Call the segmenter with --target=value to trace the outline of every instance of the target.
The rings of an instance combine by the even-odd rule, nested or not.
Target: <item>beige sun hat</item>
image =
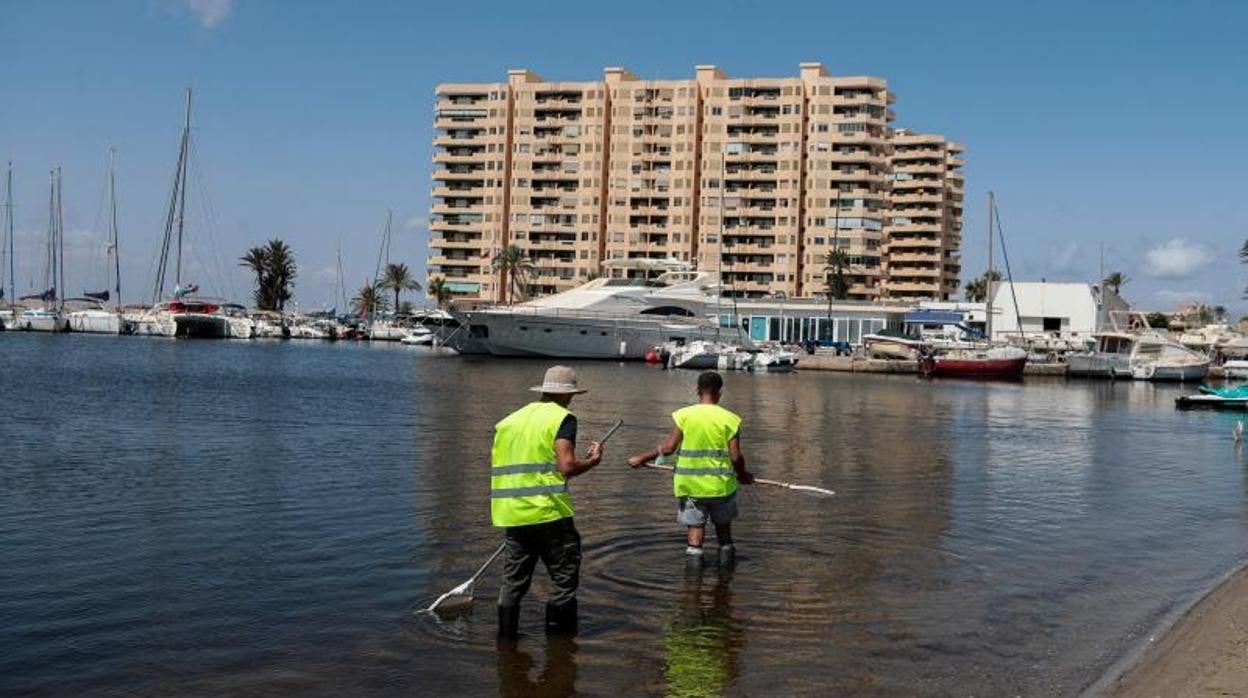
[[[582,394],[588,390],[578,388],[577,377],[575,372],[571,367],[556,365],[546,371],[542,385],[531,387],[530,391],[548,394]]]

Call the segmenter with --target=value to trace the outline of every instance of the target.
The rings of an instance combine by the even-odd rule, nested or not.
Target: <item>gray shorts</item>
[[[736,500],[736,492],[725,497],[697,499],[690,497],[681,497],[677,499],[678,511],[678,522],[687,526],[702,526],[709,522],[719,526],[730,524],[739,515]]]

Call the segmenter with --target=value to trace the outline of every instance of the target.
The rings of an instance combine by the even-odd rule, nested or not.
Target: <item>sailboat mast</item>
[[[57,288],[58,308],[64,309],[64,298],[66,294],[64,272],[63,218],[62,187],[61,169],[58,165],[56,172],[56,221],[57,269],[56,273],[57,281]]]
[[[995,203],[995,192],[988,191],[988,251],[987,272],[985,276],[986,316],[986,332],[987,338],[991,343],[993,328],[993,304],[992,281],[994,260],[993,259],[993,249],[994,223],[993,218]]]
[[[15,286],[14,240],[12,188],[12,165],[10,160],[8,164],[6,179],[6,225],[8,257],[9,289],[9,295],[10,307],[14,307],[16,301]]]
[[[175,284],[180,287],[182,283],[182,256],[184,224],[184,214],[186,195],[186,181],[192,97],[192,89],[187,87],[184,127],[179,158],[178,173],[175,186],[175,196],[179,194],[177,221],[177,239],[175,277]]]
[[[335,315],[339,315],[346,312],[346,308],[345,291],[342,276],[341,251],[341,242],[339,239],[337,250],[337,258],[336,275],[334,295]],[[342,300],[342,308],[338,307],[340,297]]]
[[[716,316],[715,320],[716,332],[716,341],[720,341],[720,330],[722,323],[722,315],[721,306],[724,281],[722,269],[725,222],[725,199],[724,194],[726,187],[726,149],[721,154],[721,174],[719,184],[719,226],[717,250],[717,274],[719,287],[716,294]]]
[[[53,286],[53,271],[55,264],[55,249],[54,245],[55,229],[55,188],[56,184],[55,171],[50,169],[49,177],[48,235],[45,244],[45,275],[41,294],[46,295],[49,290],[55,290]]]
[[[110,148],[109,181],[110,216],[110,239],[109,246],[113,259],[114,266],[116,302],[119,312],[122,304],[121,299],[120,267],[119,262],[119,243],[117,225],[116,197],[115,184],[115,148]]]

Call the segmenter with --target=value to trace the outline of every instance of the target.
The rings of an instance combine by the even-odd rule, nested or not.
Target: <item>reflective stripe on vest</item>
[[[712,498],[730,495],[737,490],[737,483],[728,448],[729,441],[737,434],[741,420],[737,415],[719,406],[699,404],[681,409],[673,414],[673,418],[682,433],[681,447],[677,454],[673,481],[675,495],[679,497]]]
[[[510,414],[496,425],[492,454],[491,483],[491,518],[494,525],[502,527],[533,525],[573,516],[573,508],[565,479],[558,469],[554,445],[557,432],[569,411],[552,402],[534,402]]]

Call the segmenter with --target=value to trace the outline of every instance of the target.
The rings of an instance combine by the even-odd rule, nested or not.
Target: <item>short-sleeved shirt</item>
[[[573,415],[568,413],[563,420],[556,434],[556,440],[565,439],[570,441],[575,444],[577,436],[577,418]]]

